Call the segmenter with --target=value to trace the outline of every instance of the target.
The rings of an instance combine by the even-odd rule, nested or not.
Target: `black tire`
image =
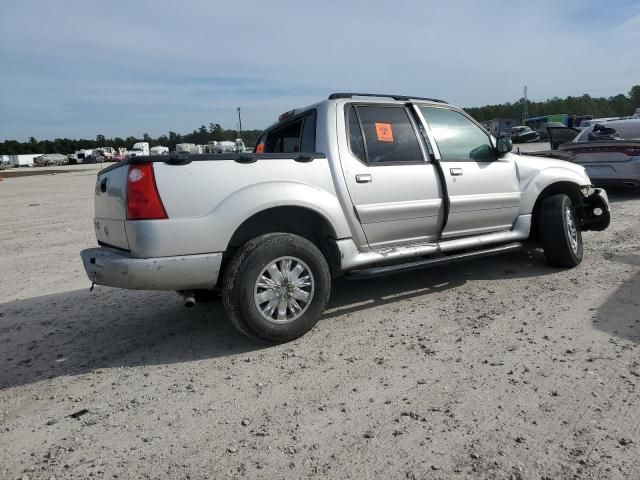
[[[238,250],[225,269],[222,285],[222,295],[224,307],[231,322],[240,332],[250,337],[271,343],[280,343],[290,341],[303,335],[314,327],[325,308],[329,299],[331,284],[330,271],[326,260],[319,249],[311,242],[299,236],[286,233],[270,233],[255,238],[249,241]],[[257,282],[259,277],[269,264],[282,257],[290,257],[301,260],[309,270],[313,279],[310,298],[300,316],[287,323],[274,323],[278,319],[267,320],[256,304],[254,297]],[[287,309],[286,314],[291,314]]]
[[[547,261],[551,266],[559,268],[573,268],[581,263],[583,256],[583,245],[579,222],[577,220],[575,209],[569,196],[562,194],[556,194],[543,200],[537,218],[539,235]]]

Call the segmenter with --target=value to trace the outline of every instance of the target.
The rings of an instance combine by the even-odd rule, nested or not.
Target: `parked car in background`
[[[60,154],[52,153],[54,154],[45,154],[34,158],[34,164],[37,166],[57,166],[64,165],[68,164],[68,160],[67,156]]]
[[[77,157],[76,153],[71,153],[67,155],[68,164],[76,164],[77,162]]]
[[[129,157],[129,156],[128,152],[120,152],[114,156],[113,159],[114,162],[119,162],[126,161]]]
[[[583,130],[588,127],[597,124],[601,124],[612,121],[622,120],[634,118],[634,117],[631,116],[627,117],[606,117],[594,119],[590,119],[582,121],[580,125],[578,126],[579,130]]]
[[[511,129],[511,139],[513,143],[525,143],[537,141],[540,139],[538,133],[527,126],[518,126]]]
[[[482,126],[492,135],[497,138],[503,136],[510,137],[511,133],[511,129],[519,123],[518,120],[510,118],[496,118],[483,122],[482,121]]]
[[[100,162],[98,163],[109,161],[113,161],[113,158],[116,154],[116,150],[112,147],[100,147],[93,150],[92,156],[95,162]]]
[[[640,189],[640,119],[629,118],[608,121],[591,125],[582,130],[565,127],[549,129],[552,149],[570,153],[575,156],[573,162],[584,166],[594,185],[609,186],[620,186]]]

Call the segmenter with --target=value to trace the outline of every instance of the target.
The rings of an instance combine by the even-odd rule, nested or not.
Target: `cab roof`
[[[392,94],[384,94],[364,93],[342,92],[338,92],[336,93],[332,93],[328,98],[329,100],[359,97],[391,98],[394,100],[401,101],[420,100],[433,102],[447,104],[448,102],[438,99],[423,97],[411,96]]]

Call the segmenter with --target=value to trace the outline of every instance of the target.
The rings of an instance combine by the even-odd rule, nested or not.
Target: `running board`
[[[356,270],[349,272],[346,277],[355,279],[364,278],[369,278],[381,276],[413,270],[425,268],[462,261],[483,257],[518,251],[522,249],[523,245],[519,242],[516,242],[481,250],[470,251],[462,253],[410,262],[399,264],[384,266],[380,266]]]

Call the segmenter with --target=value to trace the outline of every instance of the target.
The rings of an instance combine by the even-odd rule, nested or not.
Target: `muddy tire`
[[[570,198],[564,194],[556,194],[543,200],[538,213],[538,229],[539,235],[547,261],[551,266],[559,268],[573,268],[581,263],[583,256],[583,243],[579,223],[576,216],[575,209]]]
[[[282,343],[298,338],[313,328],[328,302],[331,286],[330,271],[326,260],[318,248],[311,242],[299,236],[285,233],[270,233],[252,239],[239,249],[226,267],[222,285],[223,304],[231,322],[242,334],[270,343]]]

